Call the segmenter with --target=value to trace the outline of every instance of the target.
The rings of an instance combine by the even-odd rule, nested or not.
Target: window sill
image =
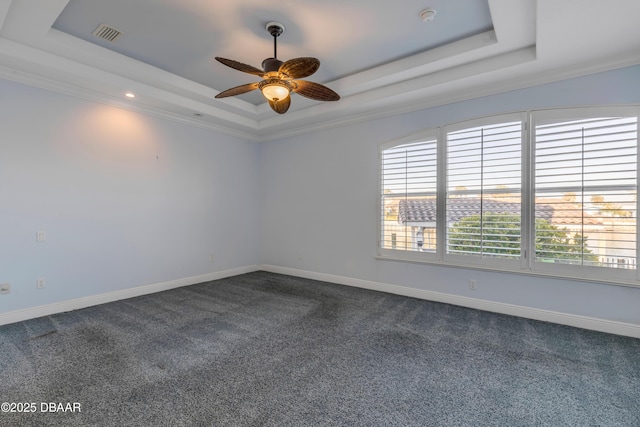
[[[431,260],[421,260],[390,256],[386,255],[376,255],[375,259],[381,261],[401,262],[406,263],[428,265],[439,267],[473,270],[507,274],[515,274],[527,276],[540,277],[559,280],[568,280],[617,286],[627,287],[640,288],[640,283],[637,281],[621,279],[609,279],[603,278],[583,277],[564,274],[557,274],[532,270],[518,269],[512,269],[465,264]]]

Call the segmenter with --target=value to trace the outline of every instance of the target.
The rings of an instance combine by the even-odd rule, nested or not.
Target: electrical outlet
[[[11,289],[11,284],[9,283],[4,283],[0,284],[0,295],[2,295],[9,294]]]
[[[214,255],[212,255],[214,254],[210,255],[210,263],[214,263],[215,259]]]
[[[46,283],[45,278],[41,278],[43,277],[36,279],[36,285],[37,289],[42,289],[46,287]]]
[[[476,280],[472,279],[470,280],[469,281],[469,289],[474,290],[476,290]]]
[[[46,241],[46,232],[44,231],[37,231],[36,234],[36,241],[43,242],[41,241]]]

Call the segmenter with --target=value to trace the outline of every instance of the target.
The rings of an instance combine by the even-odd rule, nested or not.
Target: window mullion
[[[447,243],[447,215],[446,210],[447,188],[447,160],[446,137],[445,130],[441,126],[438,130],[437,145],[438,143],[437,158],[437,213],[436,232],[438,244],[436,248],[436,256],[439,261],[444,261]]]
[[[522,203],[521,220],[521,246],[522,250],[521,263],[521,268],[527,269],[531,269],[532,265],[532,260],[535,255],[535,215],[532,214],[534,187],[533,173],[534,167],[532,160],[533,159],[534,141],[532,130],[534,127],[532,123],[532,114],[528,113],[525,117],[523,113],[522,146],[522,188],[521,199]]]

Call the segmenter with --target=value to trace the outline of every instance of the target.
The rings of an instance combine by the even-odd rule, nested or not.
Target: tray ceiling
[[[0,77],[222,131],[253,140],[269,140],[340,124],[414,110],[604,70],[640,63],[640,27],[636,22],[640,7],[636,0],[612,0],[604,10],[597,1],[547,0],[441,0],[396,2],[361,0],[294,0],[275,2],[260,0],[6,0],[0,4]],[[322,103],[293,95],[291,109],[283,116],[275,114],[257,91],[233,98],[213,99],[216,94],[228,88],[259,80],[254,76],[233,70],[212,60],[217,55],[260,67],[262,60],[273,55],[273,40],[264,28],[268,21],[280,21],[287,29],[278,40],[278,58],[284,60],[302,56],[318,57],[322,66],[309,80],[324,84],[343,96],[337,103]],[[92,34],[101,23],[117,29],[122,34],[111,42]],[[437,10],[434,21],[422,22],[419,11],[427,8]],[[124,98],[125,91],[137,94],[135,99]]]

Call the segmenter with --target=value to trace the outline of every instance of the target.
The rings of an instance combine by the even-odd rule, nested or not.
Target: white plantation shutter
[[[449,258],[460,257],[466,262],[472,262],[473,257],[482,262],[500,259],[520,260],[521,252],[521,207],[523,122],[520,115],[494,118],[492,122],[478,124],[468,123],[446,128],[447,178],[446,215],[447,233],[446,253]]]
[[[528,271],[534,274],[640,285],[640,270],[637,266],[640,243],[638,237],[638,141],[640,106],[629,106],[539,110],[482,118],[449,125],[399,140],[380,145],[378,240],[378,257],[513,271]]]
[[[547,205],[554,210],[550,221],[555,237],[550,234],[547,224],[537,223],[534,231],[537,248],[535,256],[536,268],[546,270],[574,265],[590,269],[595,267],[622,270],[635,270],[637,254],[636,232],[637,212],[637,110],[606,111],[602,110],[580,117],[549,117],[550,112],[542,112],[535,117],[534,182],[534,205],[539,206]],[[566,237],[563,242],[557,236],[563,233]]]
[[[381,208],[380,249],[394,251],[435,252],[436,245],[435,224],[437,180],[437,139],[435,133],[430,133],[415,142],[403,144],[397,144],[381,148]]]

